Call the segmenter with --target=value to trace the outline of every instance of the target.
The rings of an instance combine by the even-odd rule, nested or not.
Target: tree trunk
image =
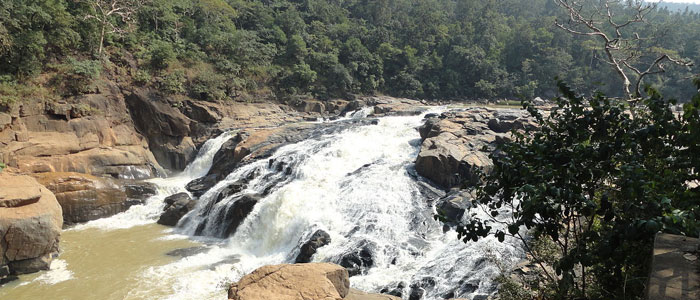
[[[100,43],[98,53],[101,57],[102,54],[103,48],[104,37],[105,33],[105,26],[106,26],[105,22],[102,22],[101,31],[100,39]]]

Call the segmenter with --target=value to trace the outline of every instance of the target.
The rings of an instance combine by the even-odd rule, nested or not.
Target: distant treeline
[[[686,3],[676,3],[662,2],[658,4],[659,8],[666,9],[672,12],[682,12],[680,13],[691,12],[700,13],[700,4]]]
[[[555,94],[555,77],[561,78],[580,91],[600,90],[610,95],[619,94],[619,80],[603,60],[600,45],[593,37],[574,36],[555,27],[554,18],[567,19],[552,0],[495,0],[473,1],[439,0],[295,0],[275,0],[253,1],[231,0],[0,0],[0,93],[1,103],[38,95],[61,97],[92,92],[94,81],[106,79],[153,87],[168,95],[180,95],[209,100],[313,97],[323,99],[375,93],[426,99],[460,99],[550,96]],[[647,18],[654,26],[639,24],[631,28],[644,37],[657,37],[643,44],[643,51],[666,53],[700,62],[700,14],[690,11],[675,12],[663,7],[651,13]],[[664,77],[650,77],[645,80],[657,86],[668,96],[686,99],[695,92],[688,79],[699,72],[697,66],[692,70],[669,66]],[[625,8],[619,5],[614,11],[619,15],[625,14]]]

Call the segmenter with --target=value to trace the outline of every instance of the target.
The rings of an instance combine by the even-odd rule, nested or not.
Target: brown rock
[[[20,274],[32,272],[48,268],[52,255],[58,251],[58,241],[63,221],[61,209],[53,194],[31,177],[11,174],[3,171],[0,175],[0,196],[4,204],[13,203],[0,208],[0,266],[9,265],[9,271],[13,274]],[[36,199],[31,201],[26,199]]]
[[[366,293],[359,290],[354,289],[350,289],[350,291],[348,295],[343,299],[348,300],[401,300],[401,298],[394,296],[382,294],[378,294]]]
[[[54,193],[62,208],[64,220],[66,225],[85,222],[113,215],[125,211],[134,203],[127,201],[126,193],[113,180],[105,178],[101,178],[86,174],[66,172],[53,172],[51,173],[41,173],[32,175],[41,183]]]
[[[238,300],[256,300],[265,299],[288,300],[342,300],[349,294],[349,277],[347,272],[344,268],[337,265],[326,263],[314,263],[312,264],[277,265],[264,266],[243,277],[238,283],[234,283],[229,290],[229,299]]]
[[[494,164],[488,156],[497,143],[509,138],[510,133],[505,133],[513,129],[530,129],[535,127],[534,123],[528,118],[524,117],[525,113],[518,110],[504,109],[471,108],[463,111],[445,113],[439,118],[435,117],[427,119],[424,124],[419,130],[423,142],[416,161],[416,171],[421,175],[431,180],[440,186],[447,189],[457,186],[467,186],[476,184],[479,180],[477,170],[489,173]]]

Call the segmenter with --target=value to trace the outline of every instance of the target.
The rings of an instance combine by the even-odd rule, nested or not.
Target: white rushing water
[[[419,284],[425,291],[425,299],[440,299],[454,297],[471,297],[491,294],[495,286],[492,280],[499,272],[495,260],[507,266],[517,262],[522,252],[510,243],[500,243],[490,238],[466,245],[458,240],[454,231],[443,232],[442,225],[433,219],[434,212],[416,179],[410,175],[420,142],[416,129],[422,122],[422,116],[381,118],[378,125],[362,126],[279,148],[269,159],[257,161],[240,167],[201,197],[196,208],[181,221],[175,232],[189,237],[196,234],[218,237],[207,252],[185,257],[171,264],[148,268],[141,274],[138,286],[133,287],[128,299],[148,299],[152,290],[171,290],[168,299],[225,299],[227,285],[262,265],[294,262],[300,246],[318,229],[330,234],[331,243],[319,249],[313,260],[339,263],[350,254],[362,252],[371,256],[372,266],[350,280],[352,287],[368,291],[392,290],[403,282],[403,298],[408,299],[412,284]],[[154,222],[162,210],[162,199],[168,195],[183,191],[186,183],[207,173],[215,153],[231,135],[224,134],[205,143],[194,162],[182,173],[172,178],[150,180],[159,185],[159,193],[143,204],[113,217],[77,226],[74,230],[93,227],[109,230]],[[259,202],[229,237],[232,206],[245,195],[259,195]],[[219,194],[231,186],[243,184],[244,189],[222,198]]]
[[[90,228],[97,228],[106,230],[113,229],[123,229],[146,224],[153,223],[162,212],[164,205],[163,199],[173,194],[182,192],[186,192],[185,185],[192,180],[206,175],[210,168],[215,154],[226,141],[232,136],[232,132],[225,132],[217,137],[209,140],[203,145],[194,161],[188,165],[184,171],[169,178],[154,178],[146,181],[156,184],[157,190],[157,194],[147,199],[143,205],[137,205],[133,206],[126,211],[110,217],[96,220],[73,227],[68,230],[80,230]]]

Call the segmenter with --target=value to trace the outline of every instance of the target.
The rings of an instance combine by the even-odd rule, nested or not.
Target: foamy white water
[[[51,262],[50,266],[50,270],[43,273],[41,275],[34,279],[34,281],[39,283],[52,285],[61,282],[68,280],[73,279],[73,273],[68,269],[68,265],[66,261],[60,259],[56,259]]]
[[[365,247],[372,253],[373,267],[350,279],[353,287],[369,291],[378,291],[384,288],[393,289],[401,282],[405,282],[404,299],[408,299],[411,284],[420,283],[425,290],[425,299],[442,299],[446,297],[468,297],[492,294],[496,285],[491,281],[499,272],[493,258],[507,266],[516,262],[523,253],[512,243],[500,243],[492,239],[485,239],[476,243],[464,244],[458,240],[454,231],[443,234],[441,224],[432,219],[433,211],[408,171],[412,168],[420,143],[416,128],[422,121],[422,117],[390,117],[381,119],[378,125],[358,127],[339,133],[282,147],[268,160],[262,160],[240,167],[200,198],[197,207],[181,223],[178,232],[190,235],[197,233],[212,236],[224,236],[228,224],[227,213],[242,194],[265,194],[233,234],[208,252],[188,257],[168,265],[150,268],[142,274],[142,285],[134,288],[134,299],[145,297],[151,288],[171,288],[173,293],[166,299],[224,299],[227,285],[262,265],[293,262],[301,246],[317,228],[328,232],[333,242],[319,249],[313,261],[341,262],[342,257]],[[248,181],[246,189],[220,200],[217,194],[233,182]]]
[[[318,250],[313,260],[339,263],[345,255],[365,249],[371,253],[373,265],[359,275],[351,277],[352,287],[368,291],[392,290],[404,282],[403,297],[408,300],[411,284],[419,284],[425,291],[425,299],[442,299],[446,297],[471,297],[493,293],[495,286],[492,280],[499,272],[494,259],[507,266],[518,261],[523,252],[513,243],[499,243],[491,238],[465,245],[458,240],[454,231],[443,233],[441,224],[432,219],[434,211],[415,179],[409,175],[420,146],[419,136],[415,128],[422,124],[422,116],[381,118],[378,125],[362,126],[279,148],[270,158],[241,166],[201,197],[196,207],[166,239],[183,239],[200,233],[209,245],[207,251],[180,259],[167,265],[146,267],[141,273],[125,299],[225,299],[227,285],[262,265],[293,262],[302,244],[317,230],[324,230],[331,236],[332,242]],[[177,192],[185,192],[184,186],[190,181],[206,174],[217,151],[233,134],[225,133],[203,145],[196,159],[181,173],[169,178],[148,180],[158,185],[158,194],[123,213],[77,226],[70,230],[93,228],[112,230],[153,223],[162,212],[164,198]],[[227,234],[231,208],[245,194],[263,195],[232,236]],[[70,278],[69,268],[64,265],[52,269],[43,280],[50,284],[52,278]],[[245,189],[225,197],[219,197],[219,193],[233,183],[245,183]],[[348,115],[347,119],[366,117],[372,111],[368,108]]]
[[[146,181],[153,183],[157,186],[157,194],[147,199],[144,204],[132,206],[126,211],[115,215],[111,217],[96,220],[74,226],[70,230],[81,230],[89,228],[98,228],[108,230],[131,228],[135,226],[149,224],[155,222],[162,212],[164,205],[163,199],[171,195],[182,192],[189,192],[183,187],[192,180],[206,175],[211,167],[213,159],[216,153],[225,142],[232,136],[233,132],[225,132],[215,138],[209,140],[203,144],[194,161],[188,165],[184,171],[172,177],[166,178],[154,178]]]

